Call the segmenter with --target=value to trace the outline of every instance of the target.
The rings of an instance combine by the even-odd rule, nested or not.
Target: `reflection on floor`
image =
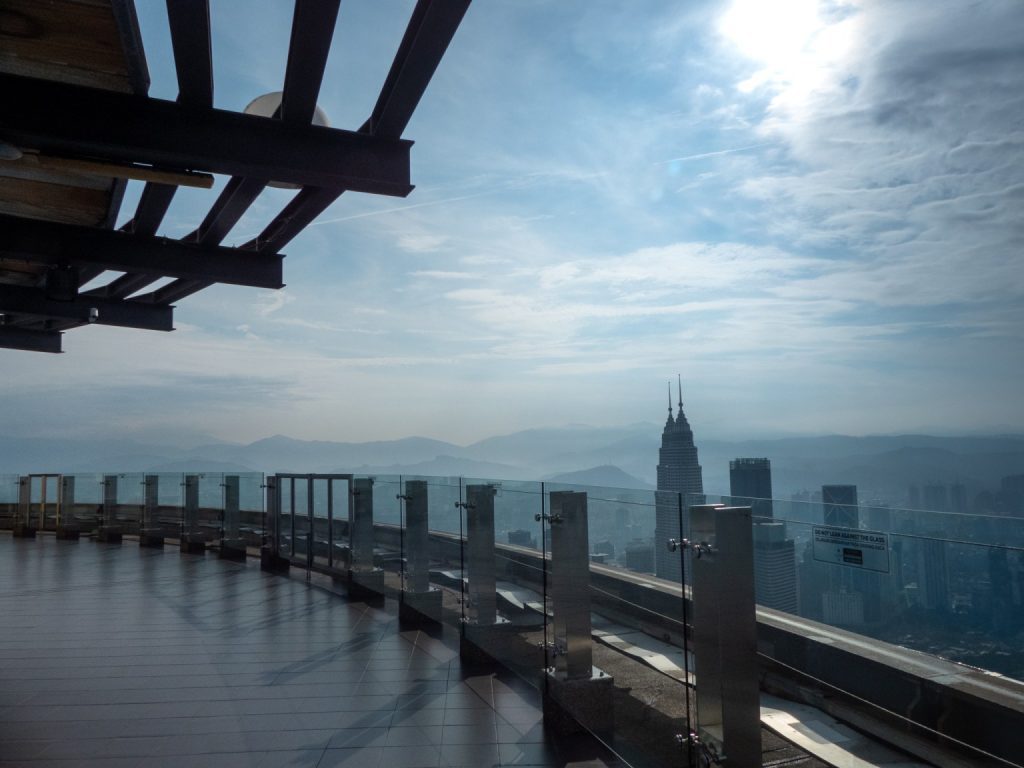
[[[121,545],[57,541],[47,536],[21,541],[0,535],[0,766],[334,766],[346,767],[622,765],[592,738],[550,739],[542,726],[538,692],[506,673],[464,667],[451,643],[420,632],[401,630],[391,606],[375,608],[295,579],[264,575],[254,562],[239,564],[167,550],[140,549],[128,539]]]

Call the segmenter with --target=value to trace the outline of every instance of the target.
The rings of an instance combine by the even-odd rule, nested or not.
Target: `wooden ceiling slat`
[[[3,47],[0,51],[0,71],[131,93],[133,89],[117,24],[109,3],[96,5],[58,0],[43,3],[36,0],[3,0],[5,34]]]

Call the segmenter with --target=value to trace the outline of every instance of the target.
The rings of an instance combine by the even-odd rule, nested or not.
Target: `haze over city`
[[[1024,433],[1024,279],[1020,209],[1024,171],[1024,13],[1017,2],[740,2],[487,2],[472,5],[409,128],[416,190],[405,200],[346,193],[285,250],[285,289],[273,292],[219,285],[179,302],[173,334],[93,327],[77,332],[60,357],[3,350],[3,434],[14,437],[120,435],[247,442],[278,433],[304,439],[359,441],[423,435],[464,445],[486,437],[539,426],[657,424],[664,416],[664,382],[683,372],[683,398],[697,440],[819,434]],[[281,85],[291,14],[289,4],[213,4],[214,105],[234,110]],[[385,3],[344,2],[319,102],[334,126],[354,127],[369,113],[408,15]],[[174,99],[177,89],[163,3],[137,4],[154,97]],[[187,234],[224,185],[221,177],[213,190],[181,190],[159,234]],[[242,244],[293,192],[266,190],[225,244]],[[142,185],[131,182],[121,214],[129,217]]]

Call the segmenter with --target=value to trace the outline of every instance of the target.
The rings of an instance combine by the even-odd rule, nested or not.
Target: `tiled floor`
[[[147,550],[128,540],[122,545],[56,541],[50,537],[22,541],[0,532],[0,766],[310,766],[355,768],[374,767],[533,765],[616,765],[616,761],[591,739],[550,740],[543,731],[538,693],[517,679],[494,671],[466,669],[450,645],[418,631],[401,631],[391,607],[373,608],[307,584],[302,579],[265,576],[255,563],[233,564],[212,557],[180,555],[175,549]]]

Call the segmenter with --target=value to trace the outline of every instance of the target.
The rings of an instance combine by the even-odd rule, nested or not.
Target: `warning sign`
[[[888,574],[890,568],[888,533],[824,526],[813,526],[813,556],[816,561],[841,565]]]

